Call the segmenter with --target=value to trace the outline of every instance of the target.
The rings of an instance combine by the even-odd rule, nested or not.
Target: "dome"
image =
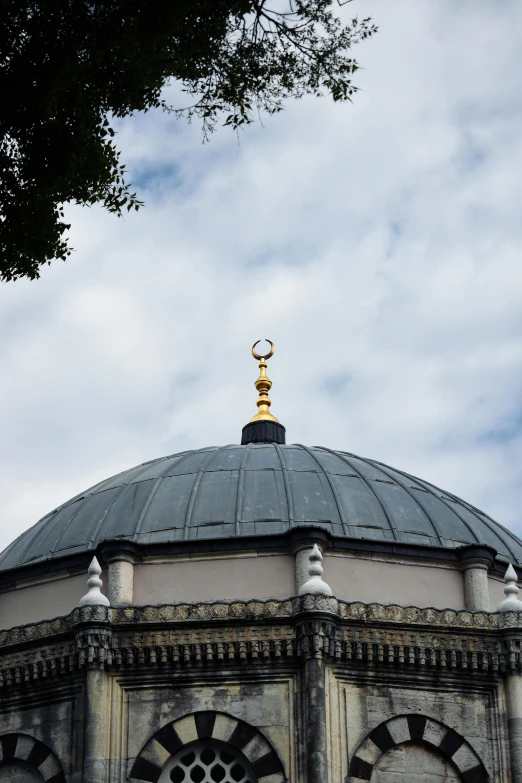
[[[321,447],[254,443],[182,452],[145,463],[99,483],[56,509],[15,540],[0,556],[0,571],[93,551],[104,541],[122,540],[141,545],[179,543],[196,547],[196,542],[281,535],[296,527],[311,526],[323,528],[337,539],[408,544],[440,548],[456,548],[468,543],[493,546],[500,557],[522,565],[522,541],[478,509],[429,483],[375,461]]]

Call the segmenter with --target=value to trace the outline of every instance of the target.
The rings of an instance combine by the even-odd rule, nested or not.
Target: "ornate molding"
[[[508,629],[513,628],[522,630],[522,612],[502,612],[495,615],[498,617],[499,629]]]
[[[511,651],[506,644],[495,638],[486,638],[482,636],[427,632],[394,630],[390,632],[369,628],[343,627],[330,642],[330,648],[335,648],[335,658],[353,665],[389,666],[419,670],[456,670],[472,672],[488,672],[499,673],[521,670],[520,652]]]
[[[405,607],[397,605],[366,604],[359,602],[349,602],[339,601],[339,614],[342,619],[370,623],[374,622],[416,626],[423,625],[438,627],[487,630],[488,629],[495,630],[499,628],[499,614],[480,611],[476,612],[461,610],[411,607]]]
[[[71,615],[16,627],[6,630],[0,630],[0,648],[26,643],[70,632],[71,627],[70,616]]]
[[[0,632],[0,687],[36,681],[93,667],[112,669],[140,666],[153,668],[160,666],[218,665],[222,662],[255,662],[264,659],[280,659],[297,656],[319,656],[348,665],[408,667],[412,669],[452,669],[473,672],[522,672],[522,614],[508,612],[503,614],[346,602],[325,595],[305,595],[284,600],[215,602],[211,603],[123,607],[88,606],[77,608],[68,616]]]
[[[111,609],[109,613],[110,621],[115,625],[150,623],[201,622],[219,620],[223,621],[238,620],[262,620],[276,618],[290,618],[294,612],[292,599],[284,600],[259,600],[204,603],[192,604],[185,603],[173,605],[151,606],[139,606],[116,608]]]
[[[305,595],[282,600],[278,599],[166,605],[118,607],[90,606],[75,608],[69,615],[0,631],[0,649],[69,633],[73,627],[86,623],[108,623],[115,627],[130,625],[185,623],[246,620],[250,622],[292,618],[302,613],[325,612],[336,616],[341,620],[369,623],[380,623],[430,627],[487,630],[522,628],[522,612],[491,613],[462,610],[409,607],[396,605],[366,604],[359,602],[347,602],[323,595]]]
[[[2,655],[0,669],[0,689],[23,684],[46,681],[54,677],[67,675],[79,669],[78,659],[74,643],[72,639],[62,644],[46,645],[19,650]]]

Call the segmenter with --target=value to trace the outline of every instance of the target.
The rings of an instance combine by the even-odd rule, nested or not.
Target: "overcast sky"
[[[276,343],[276,352],[269,365],[274,412],[287,429],[287,441],[337,448],[389,463],[455,492],[522,536],[522,3],[518,0],[355,0],[348,13],[373,16],[380,34],[353,49],[362,66],[354,105],[340,106],[325,98],[290,103],[281,115],[264,119],[238,136],[223,128],[202,146],[200,129],[156,112],[124,121],[118,139],[133,182],[147,207],[122,221],[97,209],[71,208],[73,257],[43,270],[40,281],[8,283],[0,288],[0,521],[0,549],[50,510],[97,481],[146,460],[190,448],[239,442],[241,429],[255,411],[256,366],[249,353],[252,342],[266,336]]]

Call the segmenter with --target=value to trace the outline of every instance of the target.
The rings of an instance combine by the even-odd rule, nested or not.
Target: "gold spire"
[[[252,354],[255,359],[259,361],[259,367],[260,373],[258,378],[254,384],[259,394],[259,399],[257,400],[258,412],[250,421],[252,422],[263,421],[269,421],[278,423],[278,419],[270,413],[271,401],[268,394],[272,384],[266,373],[267,361],[273,354],[275,349],[274,345],[270,340],[266,340],[271,346],[270,351],[264,355],[260,355],[254,350],[260,341],[259,339],[252,347]]]

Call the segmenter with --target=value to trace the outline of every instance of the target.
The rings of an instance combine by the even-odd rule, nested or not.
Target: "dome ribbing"
[[[502,557],[522,566],[522,542],[485,514],[466,502],[424,481],[375,461],[320,447],[266,443],[189,451],[151,461],[99,483],[46,516],[12,543],[0,556],[0,571],[96,549],[102,541],[118,539],[139,544],[149,544],[283,534],[295,527],[310,525],[323,528],[335,537],[452,548],[468,544],[485,544],[494,548]]]

